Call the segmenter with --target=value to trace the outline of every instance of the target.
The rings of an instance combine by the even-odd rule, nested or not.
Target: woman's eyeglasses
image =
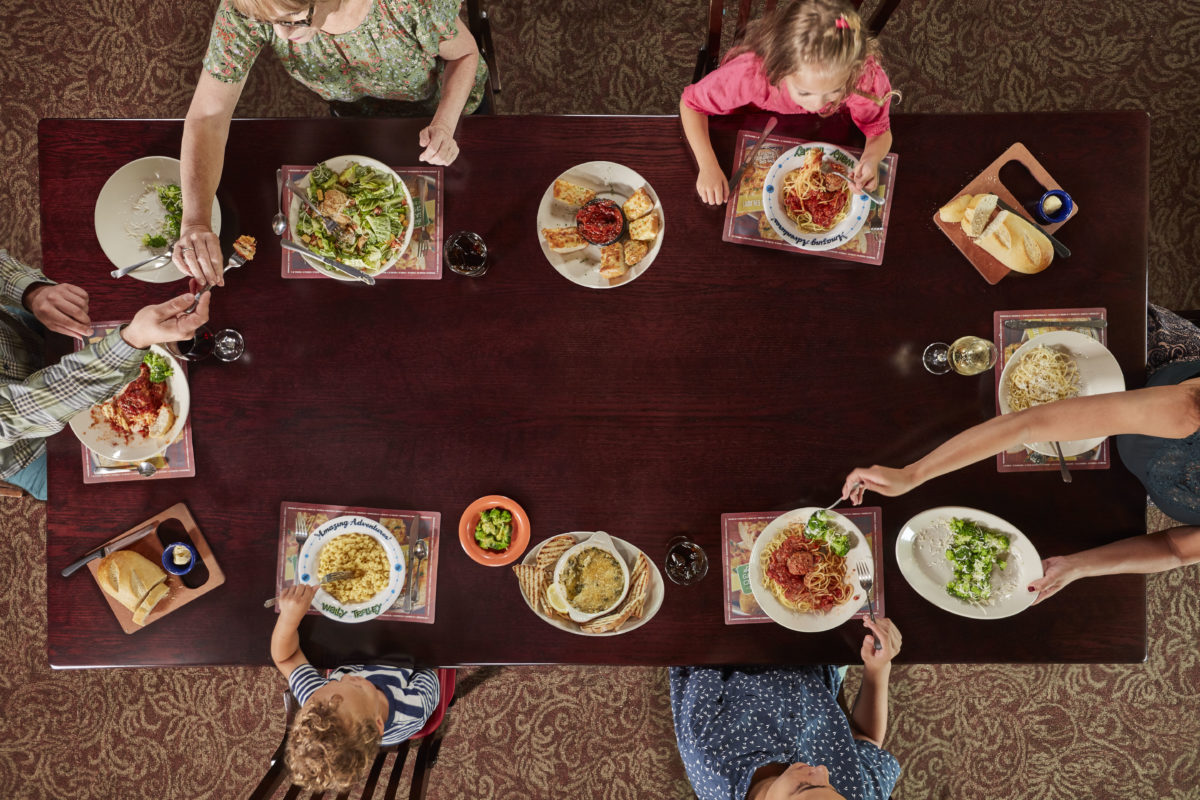
[[[299,28],[310,27],[313,19],[316,0],[311,1],[306,17],[302,20],[280,20],[272,21],[272,24],[287,28]]]

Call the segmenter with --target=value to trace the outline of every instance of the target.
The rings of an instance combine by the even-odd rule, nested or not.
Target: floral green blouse
[[[205,70],[221,82],[236,83],[245,78],[263,46],[271,46],[290,75],[328,101],[352,101],[369,96],[383,99],[430,102],[431,110],[440,99],[443,62],[438,57],[439,44],[455,35],[460,0],[374,0],[366,18],[355,30],[336,35],[320,32],[310,41],[301,45],[276,36],[273,25],[245,17],[235,10],[231,0],[221,0],[212,28],[208,50],[203,63]],[[482,98],[488,67],[481,56],[477,69],[475,84],[464,110],[467,114],[475,110]]]

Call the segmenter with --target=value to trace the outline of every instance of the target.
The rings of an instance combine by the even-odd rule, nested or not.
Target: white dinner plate
[[[789,173],[803,166],[808,151],[815,148],[822,150],[827,158],[846,166],[848,171],[854,168],[857,162],[849,153],[834,145],[816,142],[799,145],[781,154],[768,170],[763,186],[763,209],[768,222],[784,241],[800,249],[811,251],[823,251],[838,247],[854,239],[864,224],[871,210],[871,203],[864,194],[852,192],[849,209],[846,216],[827,233],[807,233],[800,230],[786,212],[783,200],[783,179]]]
[[[172,375],[168,379],[168,399],[175,417],[173,425],[164,437],[155,437],[132,435],[132,440],[126,443],[107,421],[96,421],[92,416],[92,407],[80,411],[73,416],[68,423],[77,438],[90,450],[100,456],[120,462],[130,462],[147,460],[165,451],[179,436],[185,426],[190,408],[190,392],[187,378],[179,362],[159,345],[152,345],[149,350],[167,359],[173,367]]]
[[[775,622],[794,631],[807,632],[818,632],[835,628],[852,618],[863,606],[865,601],[855,567],[861,561],[872,565],[874,575],[870,547],[860,529],[850,520],[835,511],[828,511],[831,520],[850,536],[850,548],[846,557],[847,581],[852,586],[853,594],[848,601],[825,612],[806,613],[786,608],[765,584],[762,563],[762,554],[767,545],[791,523],[806,523],[812,514],[823,509],[815,507],[805,507],[784,513],[768,524],[758,536],[750,555],[749,576],[752,593],[762,609]]]
[[[298,583],[315,584],[319,579],[317,572],[321,549],[332,539],[343,534],[362,533],[371,537],[382,545],[390,564],[389,582],[386,588],[365,602],[344,605],[323,589],[318,588],[312,602],[313,606],[325,616],[342,622],[355,623],[373,619],[390,608],[395,603],[404,584],[405,562],[403,550],[392,532],[376,521],[363,516],[347,515],[329,520],[314,530],[304,542],[297,559],[296,572]]]
[[[1125,385],[1120,366],[1109,350],[1095,338],[1079,332],[1062,330],[1048,332],[1028,340],[1008,358],[1002,371],[997,389],[1000,414],[1012,413],[1009,404],[1009,375],[1012,368],[1031,348],[1040,345],[1069,354],[1074,358],[1078,369],[1080,386],[1079,397],[1124,391]],[[1065,457],[1083,454],[1097,447],[1106,437],[1059,442]],[[1032,442],[1024,444],[1028,448],[1045,456],[1058,457],[1052,442]]]
[[[927,600],[939,608],[961,616],[980,619],[996,619],[1014,615],[1028,608],[1037,596],[1027,590],[1029,583],[1043,576],[1040,557],[1029,539],[1016,527],[999,517],[984,511],[963,507],[945,506],[921,512],[905,523],[897,539],[896,558],[902,574],[911,587]],[[953,576],[953,566],[945,554],[952,533],[942,524],[953,518],[969,519],[981,526],[1010,536],[1010,547],[1007,569],[993,573],[993,599],[987,606],[953,597],[945,588]]]
[[[181,183],[179,159],[150,155],[125,164],[108,179],[98,195],[94,213],[94,228],[101,248],[112,264],[118,268],[130,265],[164,252],[165,248],[146,248],[141,241],[143,233],[158,233],[166,213],[152,191],[157,186]],[[146,282],[163,283],[175,281],[185,276],[169,261],[165,266],[155,269],[143,268],[128,274],[133,278]],[[215,195],[212,202],[211,228],[218,236],[221,228],[221,214]],[[143,201],[148,192],[153,196]]]
[[[375,159],[359,155],[344,155],[326,159],[322,162],[332,170],[340,173],[352,162],[379,170],[393,177],[404,194],[408,211],[407,216],[407,224],[401,247],[395,251],[395,255],[383,264],[381,268],[368,274],[378,276],[392,267],[403,255],[412,237],[414,220],[412,197],[404,180],[389,166]],[[300,253],[300,255],[310,266],[329,277],[342,281],[357,282],[358,279],[327,266],[322,262]],[[293,190],[289,207],[288,235],[294,237],[302,203]],[[308,187],[309,175],[294,180],[298,186]],[[364,267],[357,267],[365,271]]]
[[[622,276],[614,281],[599,275],[601,248],[590,244],[582,250],[565,254],[555,253],[549,248],[541,234],[543,228],[573,227],[578,208],[553,199],[553,182],[546,188],[538,208],[536,236],[547,261],[562,275],[576,284],[590,288],[605,289],[628,284],[645,272],[659,253],[665,233],[665,216],[661,202],[651,186],[635,171],[623,165],[607,161],[591,161],[572,167],[558,176],[558,180],[565,180],[595,191],[598,198],[610,199],[621,205],[640,188],[644,187],[654,203],[653,213],[658,215],[660,228],[646,255]]]
[[[650,578],[642,617],[637,620],[629,620],[618,630],[600,633],[588,633],[581,630],[578,624],[546,615],[530,604],[524,593],[520,592],[528,607],[540,618],[552,626],[573,634],[589,637],[603,637],[621,635],[637,629],[649,622],[659,611],[665,595],[665,587],[662,576],[653,560],[647,556],[650,566]],[[641,550],[628,542],[615,536],[611,536],[612,543],[624,560],[631,574],[635,566]],[[527,565],[536,563],[537,555],[546,542],[555,537],[549,537],[529,550],[520,562]],[[591,536],[593,532],[570,532],[577,542]]]

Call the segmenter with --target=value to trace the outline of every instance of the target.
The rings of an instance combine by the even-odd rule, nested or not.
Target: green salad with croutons
[[[496,551],[506,550],[511,544],[512,524],[512,514],[509,510],[502,508],[493,508],[483,511],[475,530],[475,539],[481,548]]]

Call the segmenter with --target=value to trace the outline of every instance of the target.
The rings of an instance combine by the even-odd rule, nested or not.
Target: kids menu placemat
[[[392,167],[401,176],[413,200],[414,226],[412,237],[402,257],[386,271],[373,276],[378,280],[403,279],[440,279],[442,274],[442,244],[445,238],[443,227],[443,167]],[[300,254],[281,248],[282,277],[287,278],[305,279],[329,277],[310,265]],[[314,166],[284,165],[282,169],[284,179],[282,205],[284,209],[290,208],[292,201],[291,181],[305,178]],[[294,233],[289,230],[284,236],[294,237]]]
[[[286,501],[281,503],[276,586],[276,596],[296,581],[296,565],[301,547],[294,535],[300,525],[310,532],[327,521],[346,515],[357,515],[375,520],[394,535],[404,551],[407,574],[404,587],[394,605],[379,615],[378,619],[433,624],[436,601],[436,580],[441,516],[439,512],[384,509],[313,504]],[[426,541],[429,553],[413,568],[412,550],[419,538]],[[415,578],[417,590],[410,610],[405,610],[412,582]],[[307,614],[320,615],[318,609],[310,608]]]
[[[994,340],[999,352],[995,369],[997,393],[997,414],[1000,413],[998,392],[1003,369],[1008,360],[1024,343],[1041,334],[1058,330],[1075,331],[1091,337],[1107,347],[1107,328],[1073,325],[1072,321],[1106,320],[1106,309],[1099,307],[1092,308],[1042,309],[994,312]],[[998,472],[1021,472],[1059,470],[1059,461],[1056,457],[1044,455],[1022,446],[1019,450],[999,453],[996,459]],[[1086,453],[1065,458],[1069,470],[1108,469],[1111,465],[1109,442],[1107,437],[1101,444]],[[1011,327],[1005,323],[1012,319],[1023,326],[1029,320],[1052,322],[1057,324],[1034,327]]]
[[[821,251],[802,250],[782,241],[763,213],[763,185],[771,165],[790,148],[809,142],[770,134],[755,157],[755,163],[748,166],[736,193],[728,200],[722,236],[724,241],[783,250],[797,253],[878,265],[882,262],[893,193],[898,155],[890,152],[880,164],[880,184],[885,200],[884,206],[872,204],[869,216],[856,236],[848,242],[834,249]],[[738,134],[733,163],[739,166],[758,140],[760,132],[741,130]],[[837,146],[856,157],[861,156],[862,149]]]
[[[768,524],[785,512],[744,512],[722,514],[722,555],[724,590],[724,614],[726,624],[743,624],[768,622],[772,621],[760,607],[751,590],[749,571],[749,559],[757,537]],[[862,533],[871,547],[875,581],[872,591],[872,602],[876,616],[884,615],[884,573],[883,569],[881,509],[877,507],[860,507],[844,510],[837,510],[839,514],[851,520]],[[851,619],[861,619],[868,616],[868,605],[864,605]]]
[[[131,467],[138,462],[123,462],[98,455],[81,444],[83,483],[88,484],[190,477],[195,476],[196,470],[193,445],[190,415],[180,434],[163,453],[148,459],[158,470],[147,479]],[[74,340],[75,351],[101,340],[113,330],[128,322],[128,320],[94,322],[91,334],[86,341]],[[174,367],[187,375],[187,364],[179,359],[174,359]],[[114,468],[119,471],[109,473],[101,471]]]

